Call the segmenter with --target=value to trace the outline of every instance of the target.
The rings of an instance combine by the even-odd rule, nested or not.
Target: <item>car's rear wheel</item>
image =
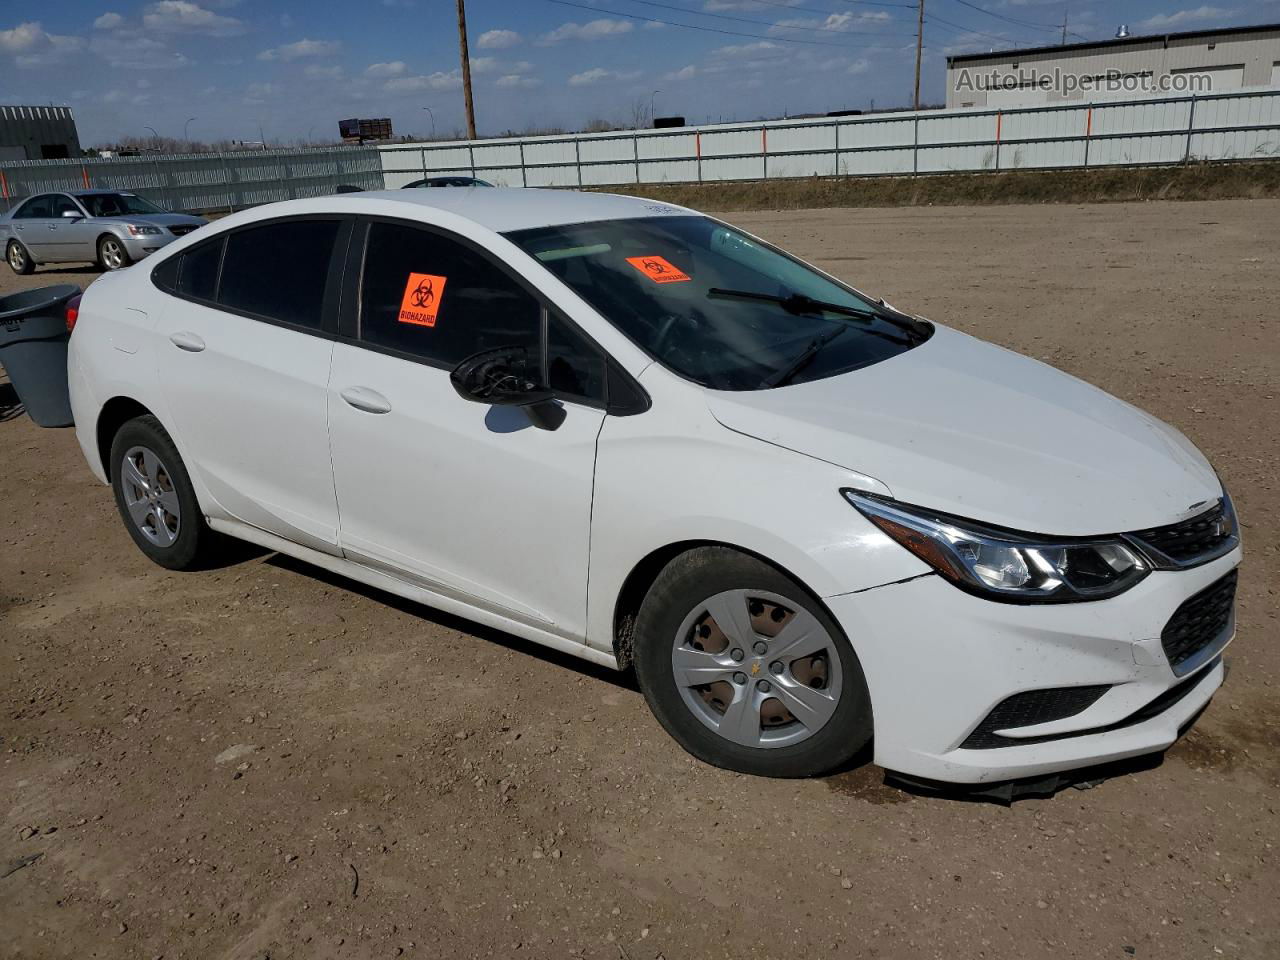
[[[216,535],[206,525],[185,466],[169,435],[155,417],[147,415],[126,422],[116,434],[111,447],[110,457],[112,483],[119,512],[130,535],[141,551],[160,566],[176,570],[194,568],[205,558],[212,547]]]
[[[100,238],[98,245],[98,260],[102,269],[109,271],[119,270],[130,265],[132,260],[122,242],[116,237],[108,235]]]
[[[12,240],[7,244],[6,259],[12,270],[18,275],[30,275],[34,269],[34,263],[23,245],[16,240]]]
[[[637,618],[633,645],[637,677],[651,709],[667,731],[691,754],[714,765],[750,774],[779,777],[812,776],[847,763],[871,739],[872,714],[864,676],[851,645],[821,604],[789,577],[757,559],[727,548],[709,547],[689,551],[669,563],[652,586]]]

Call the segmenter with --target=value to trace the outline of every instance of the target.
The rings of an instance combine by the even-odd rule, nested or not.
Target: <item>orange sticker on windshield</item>
[[[657,283],[669,283],[690,281],[690,277],[661,256],[644,256],[640,257],[627,258],[627,262]]]
[[[399,322],[429,327],[434,327],[446,282],[446,277],[416,273],[410,273],[403,296],[398,318]]]

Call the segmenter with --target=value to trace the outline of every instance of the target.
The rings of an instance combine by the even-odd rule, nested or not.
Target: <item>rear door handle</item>
[[[340,391],[340,395],[345,402],[356,409],[373,414],[385,414],[390,412],[392,408],[390,402],[379,393],[369,388],[361,386],[351,386]]]
[[[207,347],[202,338],[193,333],[187,332],[178,332],[173,334],[169,338],[174,345],[183,350],[189,352],[201,352]]]

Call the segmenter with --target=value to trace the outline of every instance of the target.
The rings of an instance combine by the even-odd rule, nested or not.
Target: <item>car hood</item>
[[[1050,366],[940,326],[928,343],[874,366],[814,382],[756,392],[709,392],[712,416],[729,429],[873,477],[885,485],[898,500],[1028,532],[1065,536],[1117,533],[1177,522],[1223,494],[1210,464],[1182,434],[1132,406]]]
[[[100,220],[108,220],[113,222],[150,224],[167,227],[177,225],[192,225],[199,226],[204,225],[208,222],[202,218],[185,214],[173,213],[136,215],[94,218]]]

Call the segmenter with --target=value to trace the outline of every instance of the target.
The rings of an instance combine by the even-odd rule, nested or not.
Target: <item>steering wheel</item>
[[[669,336],[676,324],[683,320],[692,320],[692,318],[673,313],[665,316],[659,320],[658,331],[653,341],[652,351],[656,353],[662,352]]]

